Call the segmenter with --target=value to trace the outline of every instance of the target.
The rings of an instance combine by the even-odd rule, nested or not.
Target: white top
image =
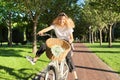
[[[72,34],[74,30],[73,29],[73,28],[60,27],[57,27],[54,25],[49,26],[52,27],[54,30],[57,37],[57,38],[64,39],[68,41],[69,41],[70,37],[70,34]]]

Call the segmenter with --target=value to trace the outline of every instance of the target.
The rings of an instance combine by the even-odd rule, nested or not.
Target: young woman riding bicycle
[[[73,40],[74,40],[73,35],[73,30],[74,32],[73,28],[75,27],[73,20],[69,17],[63,12],[61,13],[53,20],[52,25],[48,26],[50,27],[44,28],[44,29],[39,31],[37,34],[40,35],[45,35],[43,34],[53,29],[54,30],[57,37],[57,38],[65,40],[69,42],[69,44],[72,44]],[[76,73],[74,64],[71,57],[71,51],[67,54],[66,59],[66,61],[69,68],[69,70],[71,73],[72,71],[75,77],[75,80],[78,80],[77,74]],[[42,45],[41,45],[40,49],[36,52],[36,56],[33,58],[30,57],[30,56],[26,58],[33,64],[35,64],[35,63],[43,52],[46,50],[46,45],[44,44]]]

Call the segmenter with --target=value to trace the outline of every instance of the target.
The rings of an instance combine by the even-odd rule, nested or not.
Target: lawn
[[[4,45],[1,47],[0,48],[0,79],[3,80],[31,80],[31,78],[33,78],[37,73],[45,68],[49,62],[49,60],[44,53],[43,55],[42,55],[35,65],[31,65],[26,59],[25,56],[29,55],[33,57],[34,56],[36,55],[34,54],[32,54],[32,47],[30,45],[22,46],[18,45],[20,46],[14,46],[10,48]]]
[[[112,43],[112,47],[110,48],[108,47],[108,43],[103,43],[101,47],[99,43],[96,43],[92,44],[86,43],[86,44],[95,54],[96,52],[96,54],[100,59],[101,57],[101,61],[102,60],[107,64],[114,70],[118,73],[120,74],[120,41],[119,43],[115,42],[117,43]]]
[[[0,79],[3,80],[31,80],[35,75],[36,74],[40,71],[44,69],[46,67],[50,60],[49,60],[44,53],[39,59],[35,65],[31,65],[26,59],[25,56],[29,55],[33,57],[34,56],[36,55],[34,54],[32,54],[32,47],[31,45],[27,45],[23,46],[22,45],[16,46],[14,44],[14,46],[10,48],[4,45],[1,47],[0,48]],[[99,43],[91,44],[86,43],[86,44],[89,48],[107,64],[114,70],[119,73],[120,73],[120,43],[113,43],[113,47],[112,48],[108,48],[108,43],[103,43],[103,44],[100,48]]]

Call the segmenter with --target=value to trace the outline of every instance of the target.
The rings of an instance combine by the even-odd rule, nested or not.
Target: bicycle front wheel
[[[46,72],[44,80],[57,80],[57,72],[54,66],[49,66]]]

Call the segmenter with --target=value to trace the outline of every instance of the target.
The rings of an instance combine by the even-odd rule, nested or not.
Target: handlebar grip
[[[47,36],[51,36],[52,35],[46,33],[43,35]]]
[[[46,36],[53,37],[49,34],[46,33],[42,35],[37,34],[37,35],[42,36]]]

